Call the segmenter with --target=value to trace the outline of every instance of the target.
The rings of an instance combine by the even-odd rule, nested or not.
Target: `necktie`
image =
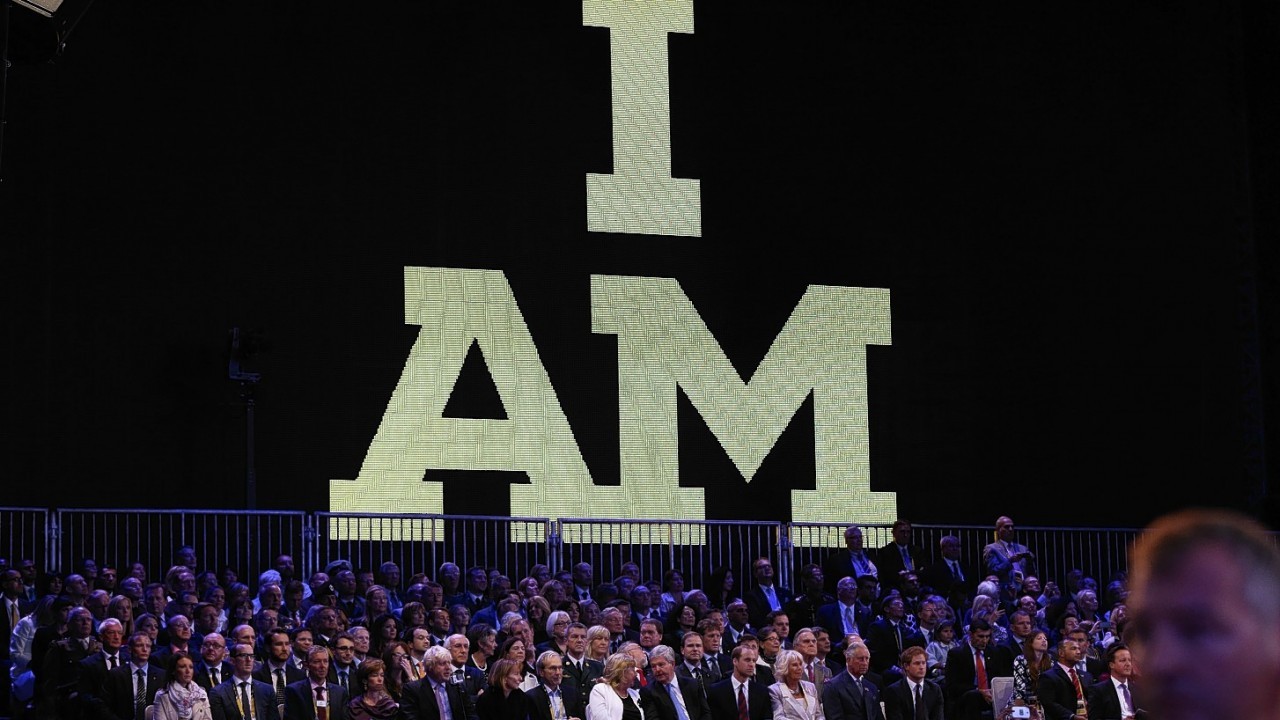
[[[863,684],[863,681],[861,676],[855,678],[856,683],[860,694],[865,693],[865,688]]]
[[[465,680],[465,671],[461,668],[459,668],[454,671],[454,682],[461,685]]]
[[[645,674],[642,672],[638,672],[637,675],[639,682],[641,688],[647,687],[647,680]]]
[[[844,632],[846,635],[856,631],[856,622],[853,606],[846,606],[844,614]]]
[[[113,670],[118,667],[118,656],[111,656],[109,659],[110,669]]]
[[[553,720],[564,720],[566,716],[562,699],[557,688],[549,693],[552,711]]]
[[[435,687],[435,694],[438,707],[439,716],[440,720],[448,720],[449,717],[446,694],[446,686],[442,684]]]
[[[286,685],[285,672],[284,668],[278,668],[275,672],[276,679],[275,683],[276,699],[277,705],[283,705],[285,701],[285,689]]]
[[[814,664],[811,662],[807,667],[808,680],[812,683],[816,683],[814,671]]]
[[[328,720],[328,709],[324,694],[325,686],[315,686],[316,706],[316,716],[317,720]]]
[[[901,625],[902,624],[896,623],[894,625],[895,636],[897,644],[898,653],[901,654],[903,647],[903,643]]]
[[[136,671],[135,708],[135,720],[142,720],[145,716],[146,694],[146,677],[142,668]]]
[[[1083,690],[1077,673],[1075,669],[1071,668],[1069,672],[1071,678],[1074,686],[1077,701],[1083,697]]]
[[[903,565],[904,569],[909,570],[913,570],[913,567],[910,555],[908,549],[905,547],[901,547],[900,549],[903,561]]]
[[[691,670],[693,677],[698,683],[701,691],[705,697],[707,693],[707,689],[702,671],[697,667],[693,667]],[[674,685],[673,681],[672,685]]]
[[[915,720],[927,720],[928,715],[922,697],[922,684],[917,684],[915,687]]]
[[[12,631],[16,626],[20,619],[18,611],[17,603],[13,601],[8,601],[9,609],[10,630]]]
[[[958,563],[954,560],[950,562],[953,574],[957,580],[962,581],[964,580],[963,574]]]
[[[219,683],[219,673],[218,668],[215,667],[210,669],[211,683],[211,687],[216,687]]]
[[[780,609],[774,588],[771,586],[763,588],[764,593],[770,605],[771,610],[776,611]]]
[[[667,684],[667,689],[677,713],[678,720],[689,720],[689,716],[685,707],[683,699],[677,691],[676,684],[674,681]]]
[[[338,673],[339,679],[339,683],[344,690],[349,690],[348,679],[348,672],[345,670],[343,670]]]
[[[738,700],[738,720],[750,720],[749,712],[745,694],[745,682],[739,685]]]
[[[1130,692],[1126,682],[1120,684],[1121,693],[1125,704],[1125,710],[1128,712],[1132,712],[1135,710]]]
[[[248,691],[248,682],[243,680],[239,683],[241,712],[242,718],[250,718],[253,712],[252,703]]]
[[[981,651],[975,651],[976,675],[977,690],[988,690],[988,680],[983,655]]]

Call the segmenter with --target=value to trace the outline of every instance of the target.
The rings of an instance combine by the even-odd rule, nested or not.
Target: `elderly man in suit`
[[[1034,556],[1026,546],[1015,541],[1016,530],[1012,519],[1007,516],[1002,516],[996,520],[995,529],[996,541],[986,546],[983,551],[983,563],[987,573],[998,576],[1002,586],[1010,583],[1013,575],[1017,573],[1025,577],[1035,572]]]
[[[404,720],[442,720],[438,699],[442,694],[453,720],[477,720],[476,711],[467,694],[459,685],[450,682],[453,669],[452,657],[449,651],[440,645],[428,648],[423,658],[425,677],[405,685],[400,706],[400,717]]]
[[[878,576],[878,569],[864,547],[863,530],[854,524],[844,530],[845,549],[837,551],[827,557],[822,566],[826,592],[834,594],[839,580],[846,576],[856,578],[863,575]]]
[[[898,662],[903,671],[904,677],[886,688],[884,695],[886,710],[886,720],[914,720],[919,719],[942,720],[944,699],[941,688],[931,680],[926,678],[928,667],[928,654],[922,647],[908,647],[902,652]]]
[[[732,675],[711,687],[707,698],[712,720],[739,720],[740,716],[739,707],[740,703],[746,706],[748,720],[772,720],[772,705],[767,687],[756,681],[757,663],[758,656],[755,648],[745,645],[734,647],[732,654]]]
[[[677,659],[674,651],[667,645],[658,645],[650,652],[649,665],[652,681],[641,690],[641,706],[647,720],[710,720],[711,713],[708,702],[700,684],[695,680],[678,676],[676,672]]]
[[[347,694],[340,685],[328,681],[330,654],[329,648],[315,644],[307,653],[305,664],[307,677],[286,687],[284,717],[293,720],[346,720]]]
[[[563,683],[563,660],[560,654],[549,649],[540,654],[535,664],[541,684],[525,692],[530,700],[530,720],[579,720],[585,716],[585,705],[583,697],[576,687],[568,686]]]
[[[886,720],[880,708],[879,689],[869,676],[871,653],[864,643],[856,641],[849,643],[844,650],[846,669],[832,678],[825,684],[823,692],[823,709],[826,720]]]
[[[164,671],[149,662],[151,654],[151,638],[146,632],[135,632],[129,639],[130,663],[108,672],[101,698],[94,703],[97,716],[103,720],[133,720],[142,709],[154,703],[155,695],[164,686],[166,679]],[[137,702],[141,696],[141,705]]]
[[[233,645],[231,652],[231,674],[219,684],[208,690],[211,712],[215,720],[248,720],[253,717],[259,720],[280,720],[279,706],[272,685],[253,679],[253,671],[256,660],[253,646],[248,644]]]

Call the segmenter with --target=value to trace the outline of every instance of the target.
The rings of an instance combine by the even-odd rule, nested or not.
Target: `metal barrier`
[[[507,517],[495,516],[394,515],[254,511],[115,509],[62,509],[0,508],[0,557],[36,559],[45,569],[71,571],[84,556],[115,563],[123,577],[130,562],[142,561],[152,579],[161,579],[179,545],[194,546],[200,566],[216,571],[229,564],[247,584],[255,585],[257,573],[272,566],[278,553],[293,555],[301,579],[342,557],[355,567],[373,569],[390,559],[400,566],[404,585],[418,571],[433,577],[443,562],[501,568],[516,582],[535,564],[547,564],[554,572],[584,561],[592,565],[596,584],[616,578],[625,562],[638,562],[645,580],[660,579],[669,567],[684,573],[686,587],[703,589],[712,571],[724,566],[733,572],[738,593],[752,585],[752,562],[759,556],[774,558],[778,583],[792,588],[796,570],[809,562],[820,563],[834,550],[843,547],[844,524],[749,521],[709,521]],[[1040,579],[1062,581],[1070,570],[1079,569],[1103,584],[1127,567],[1128,555],[1139,529],[1020,527],[1017,538],[1036,554]],[[941,559],[937,541],[951,534],[960,540],[962,559],[977,567],[984,547],[995,539],[991,526],[931,525],[913,525],[913,543],[923,549],[927,564]],[[863,526],[865,547],[871,552],[892,541],[889,525]]]
[[[31,559],[41,567],[50,567],[49,549],[50,545],[49,540],[50,527],[47,509],[0,507],[0,558],[8,559],[10,568],[16,568],[21,559]]]
[[[1037,571],[1041,580],[1052,579],[1060,583],[1070,570],[1078,569],[1099,581],[1102,587],[1119,572],[1127,570],[1129,549],[1141,531],[1134,529],[1114,529],[1043,527],[1018,527],[1017,540],[1035,554]],[[959,538],[963,562],[980,567],[983,549],[995,540],[992,526],[957,526],[912,524],[912,543],[924,551],[927,564],[941,560],[939,542],[945,535]],[[788,527],[792,548],[793,569],[811,562],[820,563],[835,549],[844,547],[843,532],[847,525],[826,523],[791,523]],[[890,526],[862,526],[864,533],[864,547],[872,553],[892,541]]]
[[[545,518],[488,516],[398,515],[377,515],[321,512],[313,514],[315,540],[306,567],[321,571],[327,562],[341,558],[351,562],[353,566],[375,570],[385,561],[393,561],[402,569],[402,588],[414,572],[424,572],[433,579],[440,565],[446,561],[455,562],[464,570],[470,566],[497,567],[509,574],[514,585],[535,563],[550,564],[552,559],[547,546],[553,523]],[[468,548],[464,554],[456,548]]]
[[[562,518],[559,522],[559,567],[569,569],[581,561],[592,565],[595,583],[610,581],[620,574],[622,565],[630,560],[640,565],[645,579],[660,579],[667,568],[678,568],[684,577],[686,589],[704,589],[704,583],[713,570],[719,567],[730,568],[740,592],[750,577],[753,561],[760,556],[774,558],[778,584],[790,585],[782,523],[759,521],[725,521],[649,520]]]
[[[192,545],[201,567],[217,571],[228,565],[236,570],[242,583],[256,588],[258,573],[274,566],[274,558],[282,553],[300,557],[304,550],[307,515],[301,512],[127,509],[62,509],[54,512],[54,545],[48,567],[72,571],[85,556],[115,563],[121,578],[127,576],[130,563],[142,562],[151,580],[161,580],[173,562],[175,549],[185,545]]]

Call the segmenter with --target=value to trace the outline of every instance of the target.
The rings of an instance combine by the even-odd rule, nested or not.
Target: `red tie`
[[[975,651],[976,674],[977,690],[988,690],[988,680],[983,655],[981,651]]]
[[[808,666],[808,679],[811,683],[815,682],[814,675],[814,668],[812,662]]]
[[[749,720],[749,714],[748,707],[745,695],[745,683],[739,684],[738,700],[738,720]]]
[[[1068,671],[1073,682],[1077,700],[1081,699],[1083,696],[1083,691],[1076,669],[1072,668]]]

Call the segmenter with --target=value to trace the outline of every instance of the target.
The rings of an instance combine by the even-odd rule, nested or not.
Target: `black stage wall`
[[[443,480],[443,512],[510,513],[509,485],[531,482],[520,466],[530,426],[555,436],[537,452],[577,446],[582,462],[552,458],[536,471],[556,479],[567,464],[590,470],[585,507],[545,508],[548,515],[617,514],[620,500],[602,500],[634,463],[672,486],[630,497],[635,516],[672,516],[681,488],[704,488],[707,518],[799,519],[791,492],[861,475],[882,501],[877,512],[928,522],[986,523],[1007,511],[1023,524],[1138,525],[1171,508],[1208,501],[1269,512],[1264,436],[1275,274],[1275,12],[1231,3],[1114,3],[1096,8],[1004,2],[692,3],[693,32],[671,32],[666,47],[669,88],[670,177],[698,180],[698,235],[688,232],[689,207],[677,208],[677,234],[588,229],[587,175],[615,172],[609,29],[584,26],[580,3],[153,3],[113,0],[92,5],[55,63],[16,62],[7,79],[2,242],[6,505],[244,507],[246,408],[228,373],[228,329],[241,327],[257,384],[254,442],[258,508],[329,509],[331,480],[357,478],[420,331],[405,322],[406,268],[430,268],[420,287],[442,289],[440,326],[494,332],[506,361],[471,347],[441,417],[491,420],[450,425],[490,437],[424,467],[426,480]],[[678,326],[658,355],[691,346],[712,362],[676,301],[682,292],[741,379],[751,378],[809,291],[816,292],[815,332],[787,340],[813,359],[822,390],[804,395],[748,485],[712,425],[730,415],[753,427],[751,395],[715,407],[657,376],[649,354],[629,363],[626,338]],[[850,287],[888,290],[891,344],[857,337],[875,318],[846,313]],[[616,310],[622,334],[592,330],[617,297],[591,285],[635,278],[643,308]],[[424,371],[448,377],[457,347],[435,339],[421,347]],[[871,497],[853,489],[808,500],[855,518]],[[537,420],[516,422],[506,385],[520,389]],[[814,453],[833,416],[852,422],[824,441],[835,456]],[[482,277],[490,282],[465,304],[449,293]],[[571,434],[558,434],[547,382]],[[679,447],[650,441],[672,427]],[[490,375],[503,362],[517,377]]]

